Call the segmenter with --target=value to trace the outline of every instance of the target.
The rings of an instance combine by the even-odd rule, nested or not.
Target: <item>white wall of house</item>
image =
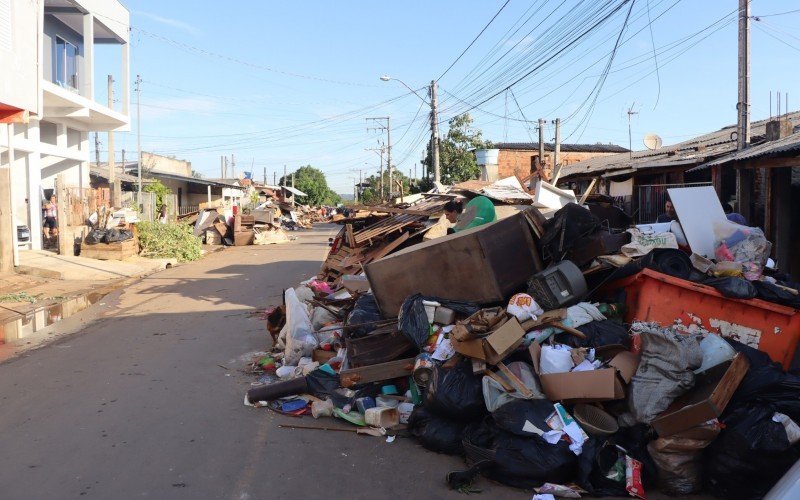
[[[0,106],[14,106],[32,112],[29,121],[0,127],[0,168],[11,168],[12,187],[10,195],[15,219],[18,224],[27,224],[31,230],[31,248],[41,248],[41,223],[42,191],[54,188],[57,177],[62,174],[67,187],[86,189],[90,188],[89,173],[89,133],[95,131],[122,131],[130,129],[129,106],[129,56],[128,41],[129,13],[118,0],[0,0]],[[120,47],[117,95],[122,103],[120,112],[94,100],[94,44],[112,44]],[[8,34],[9,16],[11,21],[11,51],[6,50]],[[70,52],[65,51],[65,42],[71,45]],[[8,161],[13,147],[13,164]]]

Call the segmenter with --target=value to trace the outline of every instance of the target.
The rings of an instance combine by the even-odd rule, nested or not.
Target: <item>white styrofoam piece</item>
[[[577,203],[577,198],[572,190],[563,190],[541,180],[538,180],[536,186],[535,202],[549,208],[559,209],[571,202],[573,203]]]
[[[714,186],[702,186],[700,187],[676,188],[668,189],[668,194],[676,212],[687,241],[693,252],[707,258],[715,258],[714,245],[715,241],[713,223],[718,220],[727,220]]]

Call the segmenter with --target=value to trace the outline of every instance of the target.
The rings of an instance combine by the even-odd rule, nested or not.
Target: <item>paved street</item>
[[[85,312],[62,322],[58,328],[77,331],[43,348],[0,364],[0,498],[210,498],[233,499],[260,498],[377,498],[463,498],[445,487],[444,473],[463,464],[460,458],[434,454],[405,438],[390,444],[381,439],[340,432],[280,429],[279,423],[299,423],[297,419],[243,406],[242,400],[252,378],[238,372],[243,354],[265,348],[268,340],[262,321],[248,316],[253,309],[280,302],[281,290],[316,273],[336,226],[321,226],[314,231],[298,232],[299,240],[280,246],[230,248],[197,262],[160,272],[108,297]],[[480,480],[477,486],[496,497],[529,498],[528,494]]]

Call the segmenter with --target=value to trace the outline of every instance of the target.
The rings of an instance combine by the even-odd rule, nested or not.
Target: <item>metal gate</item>
[[[634,212],[634,217],[637,224],[647,224],[655,222],[658,216],[665,212],[665,204],[667,197],[667,189],[673,188],[707,186],[711,186],[711,182],[699,182],[695,183],[659,184],[637,186],[637,200]]]

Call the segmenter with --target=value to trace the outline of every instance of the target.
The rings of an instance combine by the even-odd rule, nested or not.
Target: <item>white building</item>
[[[124,131],[130,128],[129,107],[129,12],[118,0],[0,0],[0,124],[0,160],[0,168],[11,168],[11,193],[0,192],[0,198],[9,197],[15,225],[28,225],[32,241],[24,246],[40,250],[42,242],[42,198],[54,188],[56,177],[62,173],[66,187],[89,190],[89,133],[96,131]],[[105,98],[109,73],[113,78],[115,103],[110,106]],[[95,67],[97,51],[102,51],[103,61],[113,60],[109,67]],[[105,102],[99,103],[95,97],[99,88]],[[14,246],[18,244],[13,230]]]

